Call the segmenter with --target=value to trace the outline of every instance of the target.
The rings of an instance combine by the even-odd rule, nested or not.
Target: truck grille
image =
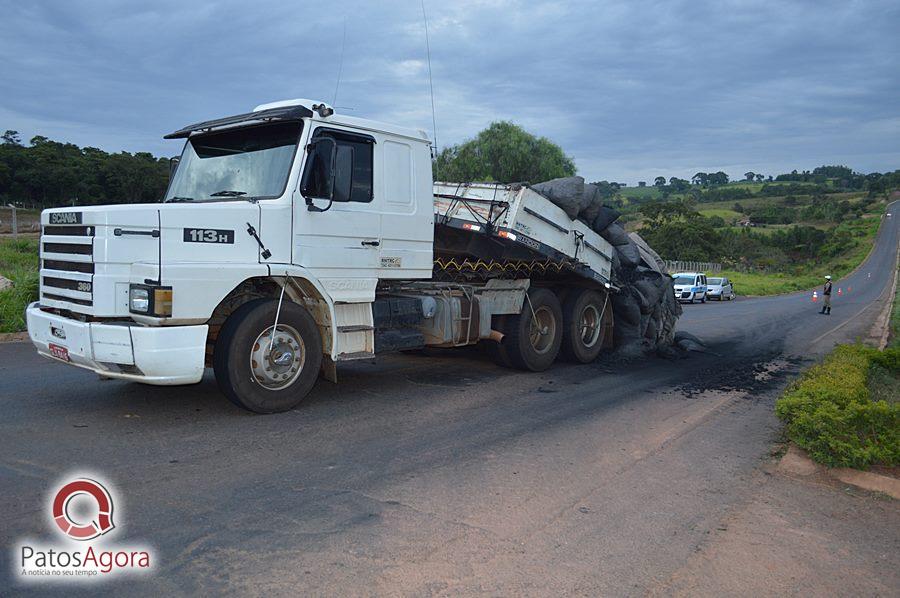
[[[41,241],[41,277],[40,294],[42,303],[56,307],[66,307],[58,303],[66,303],[78,306],[93,306],[93,275],[95,270],[93,260],[93,240],[96,228],[92,226],[65,225],[67,226],[43,226]]]

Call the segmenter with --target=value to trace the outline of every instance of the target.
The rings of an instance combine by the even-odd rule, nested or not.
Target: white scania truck
[[[485,341],[498,362],[535,372],[549,367],[560,353],[574,361],[589,362],[612,343],[611,246],[582,222],[570,220],[563,211],[525,185],[432,183],[431,147],[425,133],[338,114],[323,102],[292,100],[261,105],[250,113],[194,124],[165,137],[187,140],[163,203],[62,208],[42,212],[40,299],[27,308],[28,334],[40,354],[110,377],[157,385],[197,384],[210,366],[223,393],[245,409],[268,414],[293,408],[311,391],[319,376],[337,382],[337,362],[372,358],[376,353],[432,346],[453,347]]]

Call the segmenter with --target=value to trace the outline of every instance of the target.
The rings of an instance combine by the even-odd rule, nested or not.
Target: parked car
[[[672,275],[674,282],[675,296],[678,301],[693,303],[698,299],[701,303],[705,303],[707,296],[707,278],[705,274],[693,272],[683,272]]]
[[[707,297],[710,299],[723,300],[733,300],[735,297],[733,283],[726,277],[718,277],[714,278],[709,278],[708,281]]]

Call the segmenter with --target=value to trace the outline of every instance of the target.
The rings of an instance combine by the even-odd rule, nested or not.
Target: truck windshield
[[[278,122],[192,136],[187,142],[177,169],[166,195],[166,201],[194,201],[236,199],[261,199],[278,197],[283,193],[302,128],[302,122]]]

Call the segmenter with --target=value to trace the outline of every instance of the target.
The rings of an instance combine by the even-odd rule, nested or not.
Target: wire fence
[[[666,268],[669,273],[684,272],[717,273],[723,269],[721,263],[674,260],[665,260]]]

